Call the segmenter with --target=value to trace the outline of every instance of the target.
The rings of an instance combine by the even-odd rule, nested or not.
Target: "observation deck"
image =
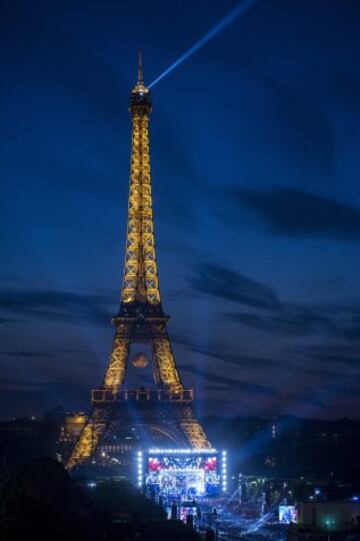
[[[102,389],[92,390],[92,405],[101,405],[125,402],[146,403],[152,404],[160,402],[167,402],[183,404],[192,402],[194,398],[194,389],[184,389],[180,391],[175,391],[159,389],[155,390],[145,389],[123,390],[114,393],[110,390]]]

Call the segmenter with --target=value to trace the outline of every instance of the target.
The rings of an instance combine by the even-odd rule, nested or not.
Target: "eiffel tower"
[[[144,444],[162,440],[175,447],[190,447],[196,449],[210,449],[211,445],[196,418],[192,406],[194,396],[193,389],[185,389],[179,376],[167,330],[168,317],[164,314],[161,301],[156,258],[151,186],[149,147],[149,118],[152,108],[150,90],[144,85],[141,53],[139,53],[138,80],[131,93],[129,110],[132,118],[132,144],[127,233],[124,275],[119,313],[111,320],[116,329],[107,369],[101,388],[92,392],[92,410],[67,462],[68,469],[83,464],[99,455],[99,449],[107,442],[112,442],[128,425],[140,435],[139,441]],[[150,345],[155,390],[142,388],[132,389],[123,389],[123,385],[131,346],[137,343]]]

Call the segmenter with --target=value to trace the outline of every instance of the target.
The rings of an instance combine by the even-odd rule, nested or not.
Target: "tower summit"
[[[128,427],[137,433],[136,446],[148,446],[162,441],[166,444],[204,449],[211,447],[201,426],[197,421],[192,408],[193,390],[184,388],[179,375],[167,331],[168,317],[164,314],[161,302],[155,246],[149,150],[149,118],[152,108],[150,91],[143,82],[142,53],[139,52],[138,79],[131,93],[129,110],[132,118],[132,133],[130,179],[124,273],[119,312],[112,321],[115,327],[115,334],[107,368],[101,388],[92,391],[92,411],[67,462],[67,467],[71,468],[103,454],[100,449],[122,447],[113,445],[114,441],[121,441],[121,433]],[[155,389],[123,389],[130,349],[132,345],[140,343],[150,345]]]
[[[132,111],[133,106],[138,106],[149,107],[148,114],[151,110],[150,90],[145,86],[143,78],[142,50],[139,50],[138,55],[138,77],[137,82],[133,89],[131,94],[130,105],[130,110]]]

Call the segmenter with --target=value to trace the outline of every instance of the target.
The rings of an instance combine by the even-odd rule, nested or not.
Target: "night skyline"
[[[357,20],[360,9],[354,2],[295,3],[287,12],[285,1],[258,2],[152,89],[154,107],[149,128],[157,250],[163,306],[171,318],[169,329],[181,375],[187,386],[196,386],[199,414],[274,416],[284,414],[324,418],[359,417],[359,269],[360,208],[358,182],[359,104],[360,75],[354,52],[358,49]],[[128,190],[131,122],[126,112],[130,91],[136,79],[136,53],[139,46],[144,50],[144,82],[151,82],[238,4],[231,2],[169,5],[161,1],[150,4],[140,1],[138,13],[128,4],[76,2],[76,6],[56,7],[40,2],[34,7],[5,5],[3,17],[2,160],[3,178],[1,224],[4,253],[0,282],[1,363],[0,394],[2,418],[23,414],[38,414],[59,404],[68,409],[88,409],[90,390],[101,383],[113,336],[110,320],[118,309],[122,279]]]

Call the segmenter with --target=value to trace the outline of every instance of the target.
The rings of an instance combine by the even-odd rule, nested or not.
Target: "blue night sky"
[[[359,154],[360,132],[360,3],[354,0],[260,0],[152,88],[154,108],[151,121],[151,156],[158,257],[163,306],[171,316],[169,330],[184,384],[196,387],[200,414],[273,416],[288,413],[306,417],[359,416],[360,294],[360,169]],[[1,9],[1,150],[0,391],[1,417],[39,413],[60,404],[67,409],[90,407],[90,389],[101,385],[113,336],[110,319],[118,310],[123,268],[130,153],[130,117],[126,112],[130,90],[136,80],[136,49],[144,48],[144,79],[149,84],[236,6],[236,1],[91,1],[57,2],[3,1]]]

